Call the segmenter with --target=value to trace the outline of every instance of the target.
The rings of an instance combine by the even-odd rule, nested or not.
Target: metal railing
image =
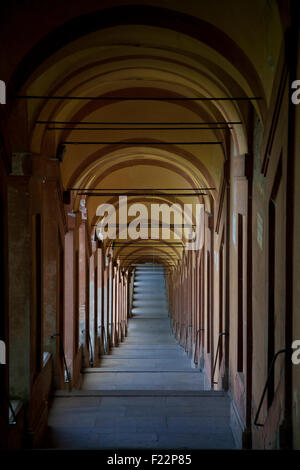
[[[219,334],[217,347],[215,359],[213,369],[211,380],[211,383],[212,389],[215,384],[218,384],[218,382],[215,382],[214,379],[216,368],[218,357],[220,349],[220,345],[222,337],[223,336],[229,336],[229,333],[225,332],[223,332]]]
[[[123,341],[125,336],[126,336],[126,322],[123,318],[120,322],[121,334],[121,341]]]
[[[262,427],[265,425],[263,424],[258,422],[259,415],[262,407],[266,392],[267,392],[270,381],[272,376],[275,363],[279,355],[284,353],[291,352],[292,352],[292,348],[285,348],[287,349],[282,349],[276,352],[273,358],[268,372],[268,376],[263,391],[259,404],[257,412],[255,416],[254,423],[255,426]]]
[[[180,322],[176,321],[174,323],[173,321],[172,330],[172,334],[174,335],[175,339],[177,339],[178,331],[178,327],[179,323]]]
[[[121,340],[123,341],[127,334],[127,332],[126,328],[127,328],[126,324],[126,320],[124,319],[123,318],[120,322],[121,328]]]
[[[124,325],[124,338],[127,334],[127,320],[125,319],[123,319],[122,322]]]
[[[178,328],[178,321],[177,321],[173,323],[172,328],[172,332],[176,339],[177,336]]]
[[[181,345],[180,342],[181,344],[182,335],[182,331],[184,328],[184,333],[186,331],[186,327],[185,323],[183,323],[180,325],[179,336],[179,344],[181,347],[185,347],[185,345]]]
[[[92,343],[89,331],[84,329],[83,331],[82,329],[82,334],[85,333],[87,334],[87,337],[89,346],[90,354],[90,358],[89,363],[90,361],[90,366],[93,367],[94,365],[94,355]]]
[[[64,382],[69,384],[69,389],[71,385],[71,378],[67,364],[64,349],[63,342],[60,333],[54,333],[56,334],[51,335],[51,339],[56,338],[54,337],[59,337],[59,342],[62,355],[64,364],[65,373]]]
[[[187,350],[188,336],[190,325],[186,325],[185,331],[184,342],[184,347],[185,351]]]
[[[15,411],[12,404],[10,400],[10,398],[6,392],[6,390],[4,390],[4,394],[3,395],[6,401],[7,401],[8,407],[13,419],[10,418],[10,415],[9,418],[9,424],[17,424],[17,419]],[[6,364],[2,364],[5,366],[6,366]]]
[[[118,327],[116,331],[117,343],[118,346],[122,340],[123,335],[122,332],[122,322],[121,321],[117,322],[117,324]]]
[[[17,424],[17,417],[14,409],[10,399],[6,392],[7,391],[5,391],[3,396],[7,402],[8,408],[10,412],[11,416],[9,415],[8,419],[10,424],[14,425]]]
[[[121,321],[120,321],[116,323],[117,327],[116,331],[117,343],[118,345],[120,341],[120,333],[122,330],[122,328]]]
[[[188,345],[189,335],[189,331],[192,332],[192,327],[193,325],[191,324],[189,325],[188,325],[186,329],[185,342],[185,351],[188,352]],[[190,337],[192,336],[191,334]]]
[[[110,347],[112,347],[112,340],[113,336],[114,328],[115,323],[113,322],[109,322],[108,325],[108,338]]]
[[[203,330],[204,332],[204,328],[199,328],[196,333],[195,349],[194,352],[194,358],[193,360],[195,365],[198,366],[199,362],[199,358],[197,355],[197,361],[196,358],[197,353],[199,338],[200,338],[200,334]]]
[[[99,327],[98,327],[100,330],[101,340],[103,347],[104,354],[106,354],[107,350],[107,345],[106,330],[104,325],[99,325]],[[100,350],[99,352],[99,358],[100,356]]]
[[[177,321],[176,320],[175,326],[175,330],[174,334],[176,339],[177,339],[178,331],[179,322]]]
[[[9,416],[9,424],[15,425],[16,423],[17,425],[17,419],[15,411],[11,402],[8,396],[6,395],[5,395],[7,400],[9,409],[11,413],[13,419],[12,420]]]

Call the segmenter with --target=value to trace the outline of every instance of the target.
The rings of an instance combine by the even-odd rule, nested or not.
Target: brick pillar
[[[125,299],[124,280],[124,275],[121,271],[120,274],[120,281],[121,281],[119,285],[119,316],[118,314],[119,319],[118,334],[118,338],[119,344],[122,340],[122,329],[124,321],[125,303],[124,305]]]
[[[104,336],[105,334],[106,349],[108,353],[109,351],[109,281],[108,277],[109,273],[109,267],[106,263],[105,259],[105,264],[103,276],[103,307],[104,325],[105,331]]]
[[[116,346],[116,336],[117,308],[117,268],[115,264],[112,269],[113,274],[112,285],[112,309],[111,330],[111,342],[112,346]]]
[[[116,294],[115,303],[116,307],[115,312],[115,341],[116,345],[117,345],[119,341],[120,321],[120,284],[119,280],[120,272],[119,263],[117,264],[115,273],[116,275],[116,283],[115,296]]]
[[[104,331],[103,333],[104,317],[104,307],[103,284],[104,265],[103,260],[103,250],[102,245],[98,241],[98,245],[96,253],[97,259],[97,337],[100,338],[101,349],[99,349],[99,354],[103,353],[103,337]],[[99,341],[96,343],[99,344]],[[98,347],[100,348],[100,344]]]
[[[56,334],[60,333],[59,316],[63,314],[59,309],[59,302],[57,289],[58,287],[58,266],[59,236],[57,221],[57,208],[55,202],[55,194],[57,191],[57,184],[53,181],[43,183],[43,200],[42,231],[43,235],[42,240],[43,264],[42,269],[43,289],[43,327],[44,345],[43,350],[52,354],[54,366],[54,378],[55,384],[59,389],[63,376],[63,371],[59,360],[60,340],[59,336],[51,337]]]
[[[35,365],[36,355],[36,347],[32,348],[34,341],[32,334],[32,325],[35,315],[31,316],[31,242],[29,182],[29,178],[23,175],[9,177],[8,182],[8,255],[9,277],[9,351],[10,367],[9,372],[10,394],[11,398],[21,399],[26,402],[29,400]]]
[[[75,279],[74,275],[75,271],[74,246],[74,230],[69,230],[65,237],[65,268],[64,285],[65,289],[64,296],[64,338],[65,352],[67,364],[71,374],[72,375],[74,367],[73,363],[75,354]]]
[[[112,312],[113,306],[113,263],[112,258],[110,255],[109,261],[108,282],[108,313],[109,321],[108,319],[109,325],[109,343],[112,344],[113,338],[113,310]]]
[[[0,296],[3,305],[2,312],[0,319],[0,340],[4,342],[5,352],[5,358],[1,357],[1,360],[5,359],[6,364],[1,364],[0,369],[0,447],[8,447],[8,429],[9,427],[8,422],[9,410],[7,398],[9,394],[8,389],[8,376],[9,370],[8,366],[9,362],[9,332],[8,309],[8,244],[7,223],[8,219],[7,208],[7,188],[6,183],[7,177],[6,172],[7,168],[3,165],[5,157],[1,152],[5,152],[4,146],[0,151],[0,270],[2,281],[0,287]],[[3,348],[3,343],[1,347]]]
[[[81,347],[82,345],[85,351],[86,347],[86,320],[87,300],[86,271],[87,267],[86,258],[86,230],[85,223],[81,223],[79,227],[79,343]]]
[[[89,324],[88,328],[89,332],[89,339],[88,337],[90,352],[90,362],[92,366],[94,362],[95,342],[95,303],[96,299],[95,298],[95,271],[94,254],[90,257],[89,270]]]
[[[123,323],[123,327],[122,332],[124,337],[126,336],[127,332],[127,324],[129,316],[129,289],[130,275],[127,270],[124,275],[125,287],[125,293],[124,308]]]

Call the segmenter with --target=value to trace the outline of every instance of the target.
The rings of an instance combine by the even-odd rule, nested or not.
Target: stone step
[[[135,279],[134,282],[134,287],[139,287],[139,285],[142,285],[142,287],[146,287],[154,284],[156,285],[160,285],[162,289],[163,287],[165,290],[165,282],[157,279],[154,279],[150,281],[142,279],[138,280]]]
[[[158,270],[156,271],[160,270],[164,271],[164,266],[160,265],[152,266],[154,265],[139,265],[141,266],[136,266],[135,270],[137,271],[140,270]]]
[[[164,300],[166,300],[166,295],[163,293],[158,293],[144,292],[142,293],[134,293],[133,298],[133,300],[152,300],[153,298],[157,300],[159,299]]]
[[[62,390],[54,390],[53,396],[58,397],[64,398],[81,397],[89,397],[93,396],[98,397],[105,396],[120,397],[142,396],[167,397],[202,397],[215,399],[216,398],[227,397],[227,393],[223,391],[201,390],[197,391],[191,390],[155,390],[112,390],[96,390],[91,390],[74,390],[70,391]]]
[[[151,278],[163,279],[164,281],[165,277],[164,273],[158,273],[142,272],[138,272],[137,274],[136,272],[134,276],[135,278],[142,277],[146,279],[153,279]]]
[[[141,280],[146,282],[149,281],[157,281],[165,283],[165,277],[164,275],[150,274],[139,274],[134,276],[134,281],[137,281]]]
[[[82,390],[97,389],[102,390],[107,389],[126,390],[124,389],[133,390],[151,390],[155,389],[164,390],[179,390],[183,389],[188,390],[200,390],[204,388],[203,375],[198,371],[194,372],[184,371],[163,371],[159,370],[151,371],[130,371],[124,368],[124,372],[118,371],[106,371],[102,369],[101,372],[88,372],[83,374],[84,379],[82,386]]]
[[[166,295],[166,291],[165,288],[154,288],[152,286],[145,288],[139,287],[135,287],[134,289],[133,296],[140,295],[151,295],[154,293],[158,295],[162,296]]]
[[[134,280],[142,280],[149,281],[153,280],[154,281],[158,281],[165,282],[165,277],[164,275],[150,274],[138,274],[134,276]]]
[[[137,307],[138,308],[133,308],[132,311],[133,315],[137,315],[150,314],[154,313],[159,312],[167,317],[168,313],[168,311],[167,309],[150,307],[149,308]]]
[[[152,306],[158,308],[162,308],[166,309],[168,308],[168,304],[166,300],[160,299],[156,299],[154,296],[154,299],[133,300],[133,306],[136,307],[147,307]]]
[[[136,277],[140,276],[149,277],[157,277],[164,278],[164,272],[144,271],[137,271],[139,272],[135,272],[134,276]]]

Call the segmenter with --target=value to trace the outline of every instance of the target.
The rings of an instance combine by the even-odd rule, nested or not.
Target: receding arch
[[[259,105],[263,116],[266,110],[264,89],[257,72],[248,57],[236,43],[226,34],[215,26],[202,19],[183,13],[169,9],[142,5],[128,5],[103,9],[72,19],[49,33],[35,45],[19,64],[12,75],[8,85],[10,95],[15,95],[25,83],[37,67],[48,57],[67,44],[89,33],[109,27],[129,24],[151,26],[157,26],[182,33],[208,45],[241,69],[255,95],[263,98]]]

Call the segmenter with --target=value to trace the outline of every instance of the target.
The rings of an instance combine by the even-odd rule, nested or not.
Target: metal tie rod
[[[74,190],[75,191],[98,191],[96,192],[103,191],[154,191],[201,191],[216,190],[216,188],[214,187],[206,187],[200,188],[201,187],[197,188],[69,188],[66,190],[70,191]]]
[[[37,120],[35,124],[54,125],[143,125],[147,126],[152,125],[166,125],[175,126],[190,125],[188,126],[196,125],[200,126],[207,125],[239,125],[243,124],[242,121],[222,121],[200,122],[141,122],[137,122],[129,121],[125,122],[101,121],[57,121]]]
[[[223,143],[220,141],[207,141],[189,142],[191,141],[185,142],[178,141],[162,142],[158,142],[144,141],[140,142],[132,141],[134,142],[126,141],[85,141],[87,142],[81,141],[65,141],[60,143],[63,145],[220,145]]]
[[[46,129],[47,131],[58,130],[62,130],[85,131],[116,131],[114,130],[121,131],[135,130],[142,131],[150,131],[155,130],[164,131],[177,130],[175,131],[182,130],[231,130],[234,128],[226,126],[228,127],[179,127],[181,128],[175,127],[163,127],[165,128],[157,127],[147,127],[149,128],[143,127],[122,127],[124,128],[116,127],[112,127],[114,128],[108,127],[104,128],[90,127],[47,127]]]
[[[184,245],[180,243],[173,242],[157,243],[148,243],[142,242],[144,243],[134,242],[123,242],[125,243],[120,242],[116,242],[114,245],[114,247],[122,247],[129,248],[134,245],[149,247],[153,247],[158,246],[158,247],[162,246],[166,248],[174,246],[179,247],[184,247]]]
[[[122,196],[120,195],[129,196],[149,196],[153,197],[153,193],[105,193],[85,192],[80,192],[82,193],[78,193],[78,195],[94,197],[109,196]],[[191,197],[202,196],[206,196],[209,194],[205,193],[191,193],[193,194],[187,193],[172,193],[174,194],[166,193],[158,193],[155,195],[164,196],[178,196]]]
[[[147,227],[159,228],[168,228],[170,225],[170,227],[179,228],[187,228],[194,227],[197,225],[195,224],[188,224],[190,223],[184,224],[172,224],[172,222],[169,226],[168,224],[162,225],[153,225],[150,221],[148,224],[144,224],[140,226],[143,228],[149,228]],[[129,227],[129,224],[110,224],[110,227],[116,228],[121,227]],[[105,227],[107,225],[102,225],[100,221],[98,224],[91,224],[92,227],[96,227],[101,228]]]
[[[144,243],[146,242],[140,243],[135,241],[130,243],[128,242],[116,242],[115,241],[114,246],[126,246],[130,248],[131,245],[136,245],[136,244],[140,246],[152,246],[150,247],[159,246],[163,246],[167,248],[167,247],[172,245],[179,246],[184,246],[182,243],[178,242],[164,242],[166,243],[158,242],[154,242]]]
[[[61,100],[70,100],[93,101],[249,101],[247,100],[253,101],[262,100],[262,97],[249,97],[245,96],[231,97],[135,97],[113,96],[74,96],[42,95],[17,95],[16,98],[30,100],[34,99]]]

